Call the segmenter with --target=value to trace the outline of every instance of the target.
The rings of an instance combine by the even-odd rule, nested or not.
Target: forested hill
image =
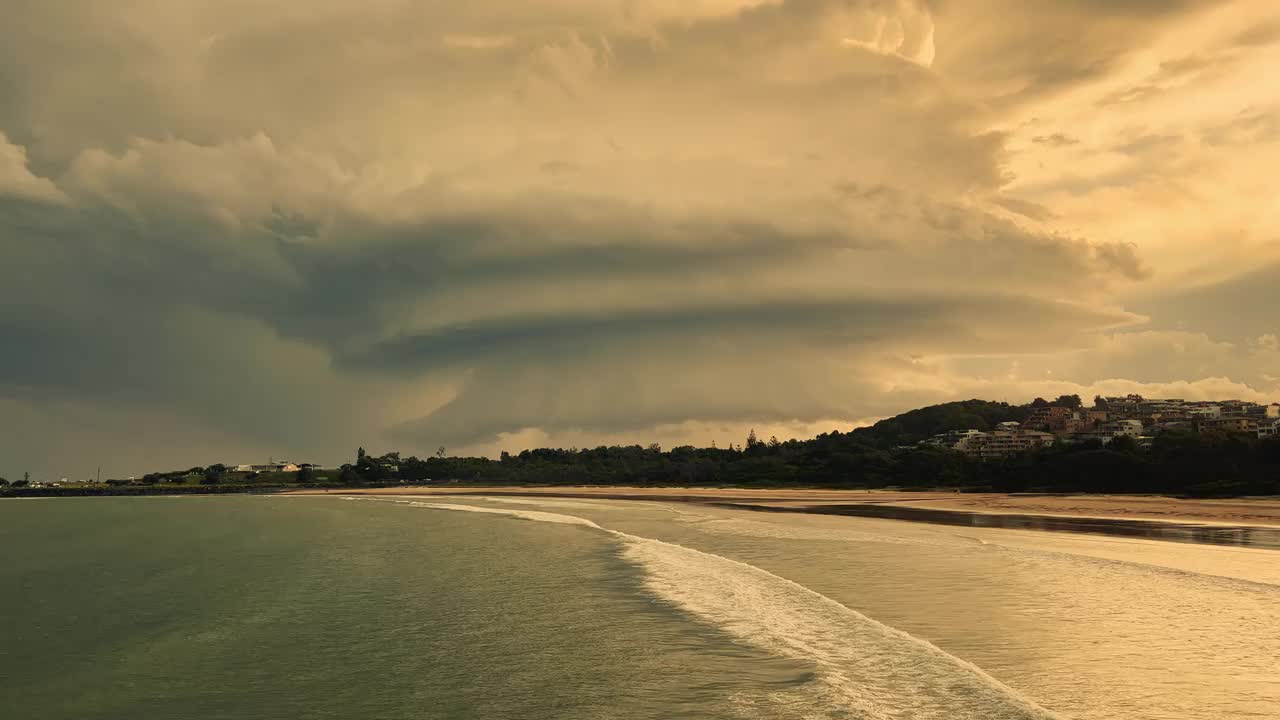
[[[1031,411],[1030,406],[1014,406],[1007,403],[973,399],[920,408],[880,421],[869,427],[855,429],[850,434],[854,440],[877,447],[888,448],[913,444],[941,433],[970,429],[986,431],[994,428],[998,423],[1010,421],[1023,422]]]

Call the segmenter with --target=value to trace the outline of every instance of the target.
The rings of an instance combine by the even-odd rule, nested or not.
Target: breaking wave
[[[973,665],[948,654],[933,645],[874,620],[808,588],[754,566],[678,545],[612,530],[584,518],[547,512],[416,501],[389,501],[424,508],[501,515],[533,521],[582,526],[607,533],[621,542],[621,556],[644,571],[646,589],[656,598],[718,628],[739,641],[776,655],[813,665],[813,678],[795,690],[769,694],[764,707],[749,699],[739,699],[740,709],[762,717],[839,718],[854,720],[1047,720],[1058,717],[1028,700]]]

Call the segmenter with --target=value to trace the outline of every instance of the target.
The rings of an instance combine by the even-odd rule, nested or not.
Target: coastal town
[[[1093,408],[1083,408],[1081,403],[1051,403],[1041,400],[1033,404],[1026,420],[1001,422],[988,431],[973,429],[951,431],[936,435],[920,442],[919,446],[951,449],[977,458],[997,459],[1060,443],[1080,443],[1096,441],[1106,446],[1118,438],[1127,438],[1140,447],[1150,446],[1157,434],[1174,431],[1201,433],[1215,431],[1255,435],[1260,439],[1280,437],[1280,404],[1264,404],[1236,400],[1214,401],[1190,401],[1179,399],[1150,399],[1133,394],[1121,397],[1096,397]]]
[[[9,495],[45,492],[230,492],[301,486],[353,486],[371,483],[454,484],[461,482],[508,484],[808,484],[816,486],[919,487],[949,486],[1071,488],[1087,481],[1098,487],[1175,488],[1181,492],[1208,482],[1202,492],[1270,492],[1272,475],[1261,470],[1280,460],[1280,404],[1229,400],[1148,399],[1138,395],[1096,397],[1089,408],[1077,394],[1020,405],[973,399],[920,408],[845,432],[826,433],[810,440],[760,440],[752,431],[743,445],[700,448],[685,444],[666,451],[656,444],[573,449],[537,448],[497,457],[449,457],[443,447],[428,459],[392,452],[374,456],[359,448],[354,462],[335,467],[273,459],[265,463],[221,463],[120,478],[74,480],[0,479],[0,493]],[[1027,458],[1019,471],[1000,460]],[[1009,479],[1009,473],[1027,473],[1018,483]]]

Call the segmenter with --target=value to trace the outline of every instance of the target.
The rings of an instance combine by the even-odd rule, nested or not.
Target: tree
[[[443,460],[446,456],[446,449],[444,446],[440,446],[435,453],[435,457]]]
[[[7,486],[9,485],[9,481],[3,477],[0,477],[0,487]]]
[[[362,479],[358,472],[350,465],[344,465],[340,474],[339,479],[340,483],[345,486],[353,486],[362,484]]]
[[[357,453],[357,464],[362,464],[366,460],[367,454],[363,447],[359,447]]]
[[[221,483],[221,473],[216,472],[211,468],[205,470],[200,482],[203,485],[215,485]]]
[[[1083,404],[1082,400],[1078,394],[1074,394],[1070,395],[1062,395],[1057,398],[1053,404],[1060,407],[1064,407],[1072,409],[1077,409],[1081,408]]]
[[[315,475],[314,470],[310,467],[301,467],[295,475],[295,481],[300,484],[309,484],[315,481]]]
[[[1096,395],[1094,399],[1094,408],[1101,410],[1107,410],[1109,406],[1107,401],[1104,397],[1100,395]]]
[[[29,479],[24,479],[22,480],[15,481],[12,483],[12,487],[17,488],[27,487],[29,484]]]
[[[1040,397],[1036,397],[1031,403],[1031,407],[1036,408],[1041,408],[1049,406],[1049,403],[1045,399]]]
[[[750,431],[746,441],[746,445],[747,449],[754,449],[756,446],[761,444],[757,437],[755,430],[753,427]]]
[[[1132,437],[1123,435],[1112,438],[1106,445],[1107,449],[1113,452],[1134,454],[1139,451],[1139,447],[1136,441]]]

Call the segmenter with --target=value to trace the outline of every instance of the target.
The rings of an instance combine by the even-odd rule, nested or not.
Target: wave
[[[776,655],[809,663],[815,668],[813,679],[794,691],[771,694],[767,708],[758,708],[763,717],[842,718],[857,720],[1048,720],[1057,717],[972,665],[923,640],[883,624],[814,591],[755,566],[675,544],[615,531],[581,517],[546,512],[412,501],[390,501],[424,508],[503,515],[527,520],[581,526],[605,532],[622,543],[621,557],[644,570],[646,590],[659,600],[715,626],[737,640]]]
[[[403,503],[411,506],[438,509],[453,510],[510,516],[528,520],[552,523],[584,526],[601,530],[606,529],[585,518],[561,514],[529,510],[514,510],[502,508],[486,508],[474,506],[445,503],[434,503],[415,501],[409,501]]]
[[[609,503],[602,501],[582,501],[536,498],[538,499],[522,499],[484,495],[482,496],[471,496],[470,499],[496,503],[533,506],[599,510],[604,509],[630,509],[630,505]],[[464,499],[458,496],[438,496],[453,499]]]

